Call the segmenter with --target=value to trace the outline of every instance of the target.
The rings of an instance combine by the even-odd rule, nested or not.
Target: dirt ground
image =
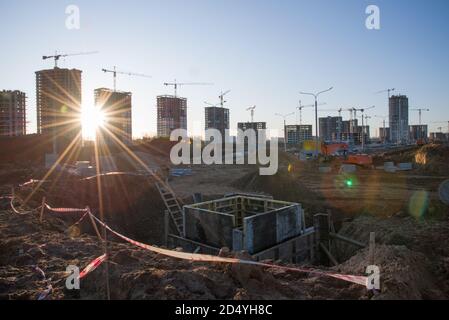
[[[234,266],[214,264],[195,263],[169,258],[136,248],[127,244],[111,243],[109,248],[111,258],[109,264],[112,299],[299,299],[368,299],[369,295],[364,287],[347,283],[337,279],[310,276],[303,274],[249,266]],[[52,218],[41,225],[35,215],[19,216],[8,210],[0,210],[0,299],[35,299],[48,286],[40,274],[34,270],[35,265],[43,270],[50,281],[54,290],[49,299],[105,299],[104,265],[99,268],[82,280],[79,296],[74,296],[64,289],[66,276],[65,271],[68,265],[84,267],[92,260],[102,254],[102,249],[95,237],[84,235],[74,237],[65,232],[64,225]]]
[[[446,148],[439,146],[427,146],[419,149],[382,155],[382,159],[397,161],[413,161],[415,169],[409,172],[387,173],[381,170],[358,168],[354,174],[339,173],[340,162],[334,159],[325,164],[332,167],[332,173],[319,173],[317,163],[302,163],[288,155],[282,154],[278,173],[273,176],[259,176],[257,166],[191,166],[192,176],[170,177],[169,182],[179,198],[189,204],[194,193],[201,193],[207,199],[218,198],[229,192],[254,192],[272,195],[275,199],[301,203],[306,213],[308,227],[315,213],[331,212],[337,232],[367,244],[370,231],[376,233],[376,263],[381,269],[382,292],[374,294],[354,285],[332,279],[277,270],[193,263],[155,255],[111,238],[110,280],[113,284],[112,297],[117,299],[449,299],[449,253],[445,245],[449,239],[449,208],[438,199],[437,191],[440,183],[448,178]],[[21,216],[14,214],[4,200],[0,205],[0,299],[34,299],[45,287],[45,283],[33,269],[36,264],[44,271],[55,289],[50,299],[104,299],[104,265],[84,279],[80,296],[73,296],[64,290],[65,268],[70,264],[84,266],[103,252],[89,223],[84,222],[76,228],[68,229],[80,216],[48,215],[43,224],[39,224],[35,215]],[[158,245],[162,245],[164,205],[154,185],[144,178],[133,176],[111,176],[100,179],[104,197],[106,220],[114,229],[142,242]],[[29,198],[28,205],[33,208],[39,206],[43,195],[53,207],[91,207],[97,214],[99,208],[97,179],[83,181],[68,174],[56,172],[36,191],[18,189],[17,194],[23,199]],[[31,179],[41,179],[47,171],[39,167],[31,166],[25,162],[2,162],[0,166],[0,195],[10,193],[10,184],[17,185]],[[368,264],[367,251],[341,244],[335,247],[335,254],[341,264],[329,270],[361,275]],[[170,146],[165,142],[159,145],[140,146],[135,150],[143,160],[154,166],[163,166]]]

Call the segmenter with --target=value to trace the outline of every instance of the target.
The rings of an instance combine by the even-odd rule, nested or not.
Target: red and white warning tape
[[[51,182],[49,181],[51,180],[38,180],[33,179],[29,180],[29,181],[19,185],[19,187],[24,187],[29,185],[33,185],[37,183]]]
[[[147,250],[167,256],[180,259],[201,262],[212,262],[234,264],[240,264],[255,265],[265,267],[274,268],[291,271],[305,273],[313,274],[321,276],[331,277],[364,286],[366,286],[368,279],[364,276],[357,276],[331,273],[310,269],[288,267],[271,264],[262,263],[254,261],[231,258],[221,257],[209,255],[188,253],[180,252],[159,248],[142,243],[129,238],[115,231],[92,214],[89,212],[92,217],[105,228],[120,238],[132,244]]]
[[[179,252],[156,247],[142,243],[127,237],[117,232],[93,215],[89,208],[82,209],[74,208],[53,208],[46,204],[45,207],[50,211],[59,213],[80,212],[84,212],[84,214],[78,223],[88,215],[89,215],[96,221],[106,229],[120,238],[134,245],[147,250],[170,257],[180,259],[199,262],[209,262],[233,264],[238,264],[255,265],[263,267],[280,269],[289,271],[305,273],[334,278],[360,285],[367,286],[368,278],[364,276],[358,276],[325,272],[313,269],[308,269],[302,268],[281,266],[253,261],[234,258],[229,258],[209,255],[189,253]],[[89,273],[93,271],[107,259],[107,255],[102,255],[91,262],[80,274],[80,279],[84,277]],[[11,206],[16,213],[23,214],[17,211],[13,205],[13,199],[11,196]],[[51,294],[51,289],[49,286],[48,290]]]
[[[10,200],[10,206],[14,213],[18,214],[19,215],[27,215],[31,213],[33,212],[31,211],[20,212],[14,205],[14,201],[17,200],[13,197],[11,197]]]
[[[81,279],[85,277],[85,276],[93,271],[99,267],[103,262],[107,260],[107,255],[105,254],[95,259],[86,266],[82,271],[79,276],[79,279]]]
[[[53,208],[51,207],[47,204],[45,204],[45,207],[49,210],[58,213],[65,213],[82,212],[88,212],[88,210],[87,208],[83,209],[73,208]]]

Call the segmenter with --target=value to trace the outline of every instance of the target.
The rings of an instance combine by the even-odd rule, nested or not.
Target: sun
[[[84,138],[89,139],[95,139],[97,130],[104,125],[105,121],[105,116],[103,112],[98,107],[90,106],[83,106],[81,114],[81,118],[82,130]]]

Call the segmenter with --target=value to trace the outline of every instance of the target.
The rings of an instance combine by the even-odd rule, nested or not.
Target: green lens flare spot
[[[64,105],[63,105],[60,110],[60,112],[64,114],[65,113],[67,113],[68,109],[68,107]]]

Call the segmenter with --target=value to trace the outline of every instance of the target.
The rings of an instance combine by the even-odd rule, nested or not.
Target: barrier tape
[[[38,273],[42,278],[42,280],[46,282],[47,284],[47,286],[45,290],[44,290],[38,295],[37,300],[43,300],[47,299],[49,295],[53,292],[53,287],[51,283],[50,284],[51,279],[47,279],[45,273],[41,268],[36,265],[36,266],[33,267],[34,271]]]
[[[69,229],[81,223],[89,213],[87,210],[80,219],[75,223],[71,226],[70,225]]]
[[[39,295],[37,299],[37,300],[42,301],[40,300],[44,300],[53,292],[53,288],[51,284],[49,284],[45,290],[39,294]]]
[[[89,214],[99,223],[105,228],[120,238],[132,244],[147,250],[167,256],[180,259],[201,262],[213,262],[233,264],[238,264],[255,265],[263,267],[274,268],[290,271],[313,274],[320,276],[330,277],[353,283],[364,286],[367,286],[368,278],[364,276],[358,276],[341,274],[331,273],[309,269],[289,267],[282,266],[241,259],[221,257],[209,255],[189,253],[180,252],[159,248],[142,243],[129,238],[115,231],[96,217],[89,210]]]
[[[92,214],[89,208],[82,209],[72,208],[53,208],[46,204],[44,205],[48,210],[59,213],[76,212],[85,212],[81,220],[88,214],[96,221],[106,229],[120,238],[130,243],[143,249],[174,258],[185,260],[200,262],[212,262],[234,264],[239,264],[254,265],[264,267],[304,273],[314,274],[318,276],[325,276],[364,286],[367,286],[368,278],[364,276],[359,276],[331,273],[310,269],[282,266],[241,259],[221,257],[209,255],[190,253],[179,252],[166,249],[163,249],[142,243],[127,237],[117,232],[111,228]],[[106,260],[106,256],[104,255],[91,262],[81,274],[84,276],[93,271]],[[16,210],[13,205],[13,198],[11,198],[11,206],[16,213],[25,215]],[[50,284],[44,293],[48,291],[47,295],[51,293],[52,289]],[[82,273],[87,269],[87,273]]]
[[[88,264],[82,271],[79,276],[79,279],[82,279],[90,273],[92,272],[100,266],[103,262],[107,260],[107,255],[105,254],[99,257],[98,257]]]
[[[33,179],[29,180],[29,181],[19,185],[19,187],[24,187],[30,185],[36,184],[37,183],[41,183],[50,182],[50,180],[40,180]]]
[[[27,215],[31,213],[33,212],[31,211],[20,212],[18,209],[15,208],[14,203],[15,198],[13,197],[11,197],[10,200],[10,204],[11,208],[13,211],[15,213],[19,215]]]
[[[78,212],[88,212],[88,210],[87,208],[83,209],[73,208],[53,208],[51,207],[47,204],[45,204],[45,207],[49,210],[57,213],[61,213]]]
[[[152,174],[147,174],[128,172],[107,172],[109,173],[105,173],[92,176],[81,179],[79,180],[82,181],[86,181],[95,179],[99,177],[112,176],[122,175],[125,176],[147,176]]]

